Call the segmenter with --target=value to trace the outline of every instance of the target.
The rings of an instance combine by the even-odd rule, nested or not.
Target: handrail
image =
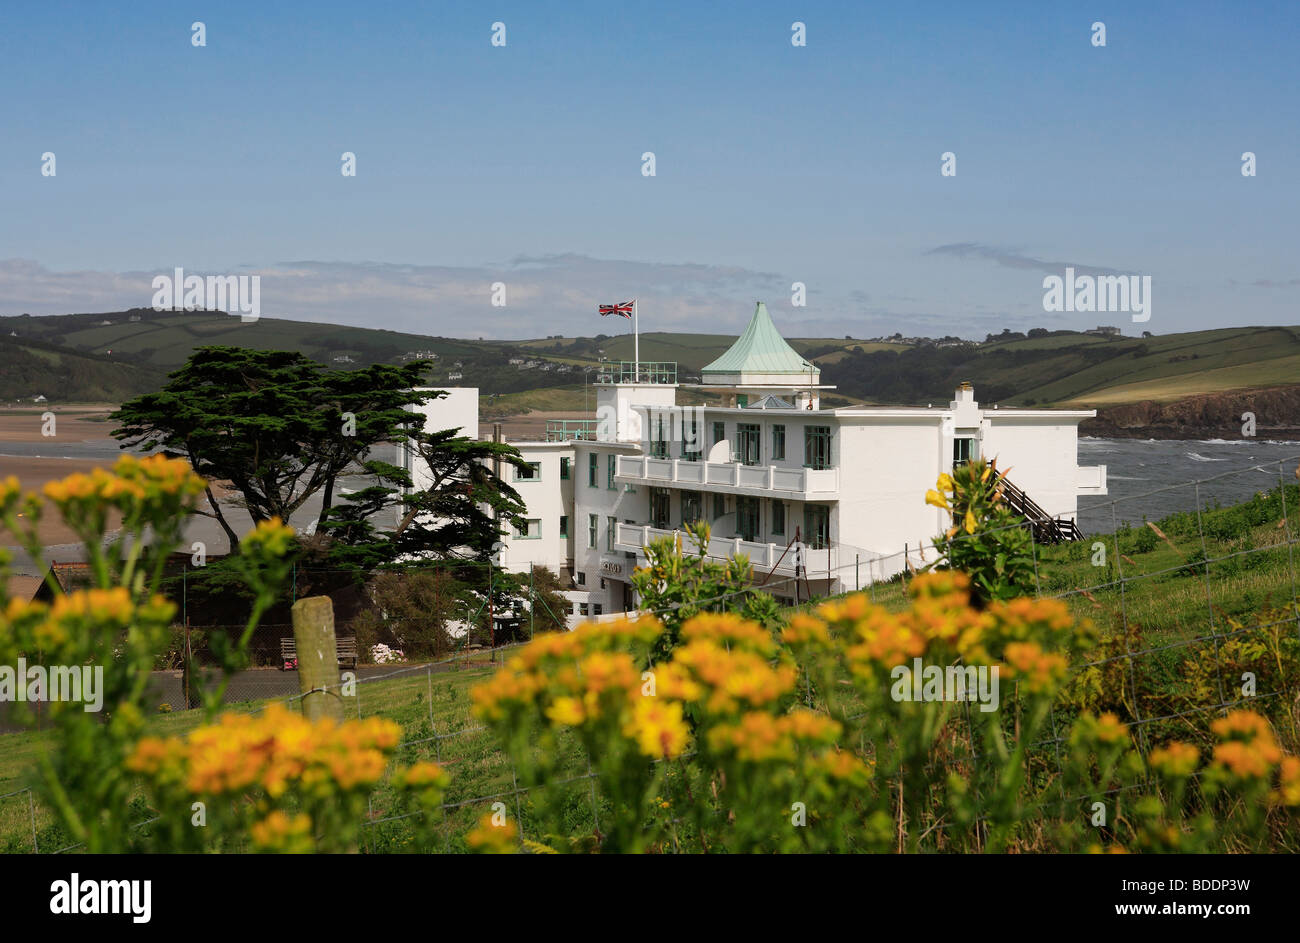
[[[1081,540],[1083,535],[1074,520],[1056,518],[1050,515],[1024,492],[1007,479],[1003,472],[993,481],[991,488],[995,493],[999,488],[1008,507],[1028,521],[1036,541],[1050,544]]]

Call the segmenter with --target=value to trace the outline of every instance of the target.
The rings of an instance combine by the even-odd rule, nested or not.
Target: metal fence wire
[[[1295,552],[1300,526],[1300,502],[1296,501],[1299,455],[1125,498],[1089,503],[1081,511],[1110,511],[1112,532],[1086,538],[1071,550],[1098,577],[1068,586],[1060,573],[1046,573],[1039,565],[1047,547],[1032,543],[1037,597],[1065,599],[1077,613],[1116,606],[1122,647],[1070,667],[1071,673],[1117,665],[1122,689],[1109,693],[1131,707],[1125,720],[1143,757],[1170,727],[1275,699],[1293,706],[1300,691],[1300,679],[1280,671],[1272,689],[1246,695],[1222,655],[1229,641],[1276,628],[1300,641]],[[397,754],[406,760],[433,759],[450,772],[450,785],[441,807],[445,851],[456,850],[458,837],[477,818],[502,802],[514,814],[521,841],[547,839],[530,831],[524,800],[535,790],[569,789],[586,806],[597,829],[603,809],[595,774],[586,760],[542,787],[521,786],[512,762],[488,729],[471,718],[467,688],[502,665],[516,644],[481,650],[463,649],[441,659],[421,664],[368,666],[356,678],[344,712],[353,717],[389,716],[404,721],[404,737]],[[1221,528],[1208,533],[1202,497],[1232,476],[1259,476],[1262,470],[1276,476],[1268,493],[1280,504],[1271,539],[1257,546]],[[1146,681],[1150,667],[1178,651],[1198,648],[1211,659],[1217,683],[1214,695],[1204,702],[1176,704]],[[264,669],[268,679],[228,691],[232,709],[259,712],[272,700],[293,706],[310,692],[298,693],[296,672]],[[1182,489],[1190,492],[1177,534],[1150,527],[1127,528],[1121,521],[1141,521],[1144,499]],[[1145,572],[1120,544],[1146,529],[1185,558],[1175,566]],[[376,793],[364,824],[365,850],[381,850],[384,835],[404,819],[424,812],[390,812]],[[904,564],[900,578],[863,585],[873,602],[895,609],[907,606],[906,585],[915,568]],[[30,817],[31,851],[46,851],[37,845],[38,803],[29,789],[0,795],[0,817],[25,813]],[[1173,627],[1150,630],[1151,613],[1161,610],[1168,623],[1171,592],[1186,594],[1187,581],[1173,585],[1171,577],[1199,576],[1196,606],[1184,606]],[[1051,736],[1031,745],[1041,756],[1054,757],[1057,773],[1062,775],[1061,747],[1066,742],[1059,714],[1052,712]],[[1249,611],[1267,605],[1282,616],[1263,620],[1250,611],[1229,613],[1221,606],[1244,588]],[[1253,572],[1269,562],[1273,564],[1271,591],[1260,597],[1249,592]],[[932,543],[908,549],[907,554],[934,563],[939,552]],[[1097,796],[1066,796],[1064,790],[1050,805],[1061,810]],[[851,584],[860,569],[852,562],[838,566],[842,585]],[[273,624],[262,628],[264,637],[278,641],[287,626]],[[1102,794],[1113,795],[1145,785],[1138,782]],[[421,700],[426,705],[414,722],[412,713]],[[170,687],[167,696],[183,701]],[[813,601],[785,612],[809,608]],[[473,769],[480,775],[457,777]]]

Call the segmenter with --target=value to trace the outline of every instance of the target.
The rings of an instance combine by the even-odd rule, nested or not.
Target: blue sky
[[[1089,327],[1101,322],[1162,333],[1235,324],[1299,324],[1300,133],[1296,118],[1300,3],[712,3],[274,4],[202,3],[8,5],[1,16],[0,314],[104,310],[149,304],[151,276],[181,266],[192,273],[261,273],[262,314],[455,335],[505,337],[601,331],[595,303],[639,296],[643,329],[737,331],[761,297],[787,334],[955,333],[975,337],[1007,327]],[[1152,275],[1152,321],[1137,326],[1120,314],[1044,313],[1042,278],[1067,266]],[[790,307],[790,282],[808,284],[808,306]],[[507,307],[489,305],[493,281],[507,283]],[[1241,176],[1241,153],[1257,153],[1258,177]],[[357,154],[357,177],[340,175],[341,152]],[[807,24],[807,47],[791,46],[791,22]],[[942,152],[957,154],[957,176],[939,175]],[[190,45],[192,21],[206,23],[207,47]],[[41,154],[56,153],[57,177],[40,176]],[[1091,46],[1092,22],[1106,23],[1106,48]],[[507,46],[490,45],[492,22],[505,22]],[[642,152],[656,153],[656,177],[641,176]]]

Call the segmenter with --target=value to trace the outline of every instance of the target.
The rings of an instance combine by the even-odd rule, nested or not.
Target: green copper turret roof
[[[806,374],[817,369],[797,353],[778,332],[763,302],[758,302],[748,327],[727,352],[702,369],[702,377],[707,380],[709,374]]]

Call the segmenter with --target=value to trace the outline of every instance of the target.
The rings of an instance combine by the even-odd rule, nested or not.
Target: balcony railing
[[[598,420],[592,419],[561,419],[546,421],[546,442],[564,442],[578,440],[595,440]]]
[[[722,560],[743,554],[755,568],[770,570],[775,566],[778,573],[793,575],[796,557],[793,548],[787,552],[788,543],[763,543],[734,538],[712,537],[706,552],[709,557]],[[653,540],[666,537],[682,540],[683,552],[692,553],[698,548],[694,538],[679,530],[652,527],[648,525],[619,523],[614,537],[616,550],[639,551]],[[805,545],[802,558],[809,579],[825,578],[828,573],[835,577],[835,551],[831,549],[812,550]]]
[[[677,362],[639,362],[623,361],[613,362],[603,362],[599,367],[596,378],[596,383],[627,384],[639,383],[646,384],[677,384]]]
[[[839,491],[839,468],[820,469],[796,468],[773,465],[746,465],[738,463],[719,463],[647,456],[617,456],[616,478],[631,483],[670,484],[703,489],[715,488],[734,489],[748,493],[778,493],[805,498],[836,499]]]

